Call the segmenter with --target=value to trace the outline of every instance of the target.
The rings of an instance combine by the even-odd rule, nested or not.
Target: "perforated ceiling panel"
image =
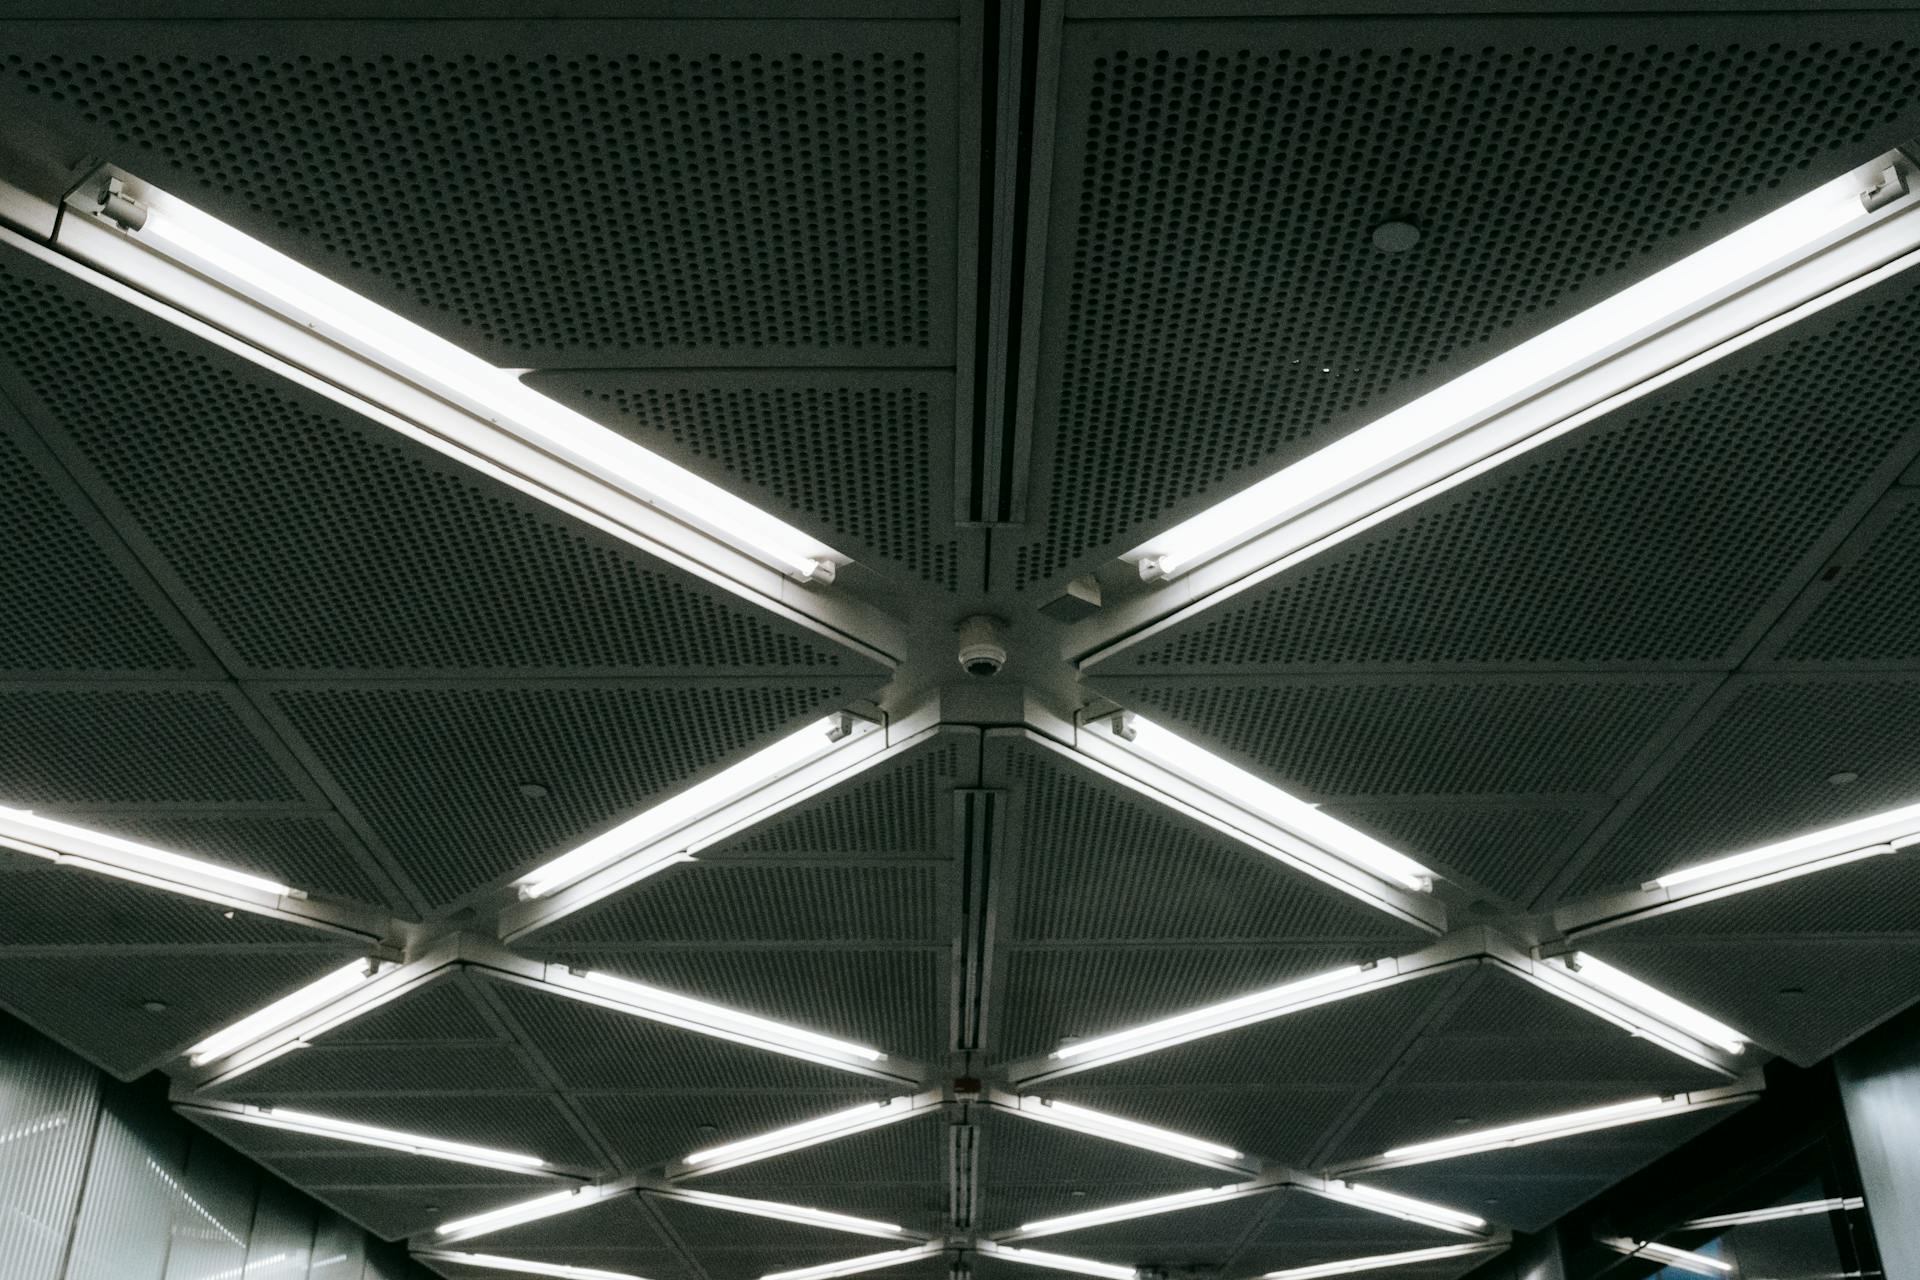
[[[1359,1256],[1369,1256],[1459,1242],[1456,1235],[1289,1188],[1276,1193],[1269,1204],[1267,1216],[1235,1259],[1235,1272],[1248,1275]]]
[[[1486,667],[1512,669],[1630,664],[1729,666],[1738,661],[1814,567],[1808,558],[1861,518],[1872,494],[1892,481],[1920,442],[1905,417],[1876,412],[1875,404],[1920,394],[1920,371],[1894,355],[1920,341],[1920,281],[1900,276],[1374,527],[1100,665],[1121,671]]]
[[[948,23],[765,22],[554,24],[230,24],[217,34],[174,26],[120,23],[9,31],[0,81],[13,110],[28,110],[82,146],[179,193],[506,367],[703,360],[722,364],[933,363],[951,354],[954,268],[953,125],[954,30]]]
[[[1442,1010],[1461,978],[1447,974],[1406,982],[1061,1079],[1043,1086],[1042,1093],[1300,1167],[1311,1167],[1335,1129],[1361,1109],[1369,1093],[1432,1017]]]
[[[248,673],[455,671],[607,671],[872,672],[872,666],[815,635],[767,616],[393,432],[10,249],[0,254],[0,351],[40,407],[29,415],[122,529],[142,537],[217,629],[228,661]]]
[[[1599,832],[1565,893],[1570,896],[1615,886],[1638,885],[1656,875],[1910,803],[1920,797],[1920,755],[1909,726],[1920,707],[1920,676],[1891,673],[1875,677],[1740,677],[1728,684],[1705,722],[1641,800]],[[1855,774],[1838,785],[1828,779]]]
[[[1138,1259],[1137,1265],[1218,1268],[1234,1256],[1240,1242],[1268,1209],[1267,1198],[1255,1195],[1150,1218],[1134,1219],[1047,1237],[1033,1246],[1079,1257]]]
[[[849,700],[855,687],[832,681],[573,682],[524,680],[509,682],[273,686],[266,695],[278,717],[431,908],[445,908],[569,848],[666,797],[673,791]]]
[[[1038,418],[1049,425],[1035,453],[1044,527],[1023,542],[1012,569],[1018,585],[1058,578],[1248,483],[1825,178],[1838,175],[1916,132],[1913,32],[1901,18],[1844,18],[1829,26],[1646,16],[1624,42],[1616,22],[1531,20],[1101,24],[1068,24],[1064,41]],[[1419,245],[1401,255],[1378,251],[1370,232],[1390,219],[1420,227]],[[1558,157],[1578,157],[1579,182],[1542,180]]]
[[[938,1107],[929,1114],[692,1180],[694,1188],[809,1205],[843,1213],[873,1217],[875,1210],[884,1210],[884,1219],[915,1231],[939,1231],[948,1205],[948,1114]],[[844,1257],[875,1250],[843,1242],[831,1256]]]
[[[647,1202],[636,1195],[612,1199],[571,1214],[510,1228],[454,1248],[481,1250],[489,1254],[557,1263],[646,1276],[651,1280],[676,1280],[692,1274]]]
[[[1326,811],[1401,851],[1482,899],[1512,909],[1531,902],[1611,807],[1604,799],[1570,799],[1519,804],[1471,800],[1449,803],[1391,802],[1332,805]]]
[[[1837,666],[1864,664],[1910,665],[1920,654],[1920,637],[1909,612],[1898,607],[1900,601],[1912,598],[1920,583],[1915,581],[1915,565],[1920,563],[1920,490],[1894,490],[1862,531],[1862,544],[1849,563],[1829,569],[1816,591],[1817,601],[1809,615],[1781,644],[1777,660],[1790,665]]]
[[[632,439],[820,534],[859,561],[950,591],[960,588],[961,544],[951,523],[954,404],[951,375],[926,371],[666,373],[562,370],[530,374],[529,384],[577,408]]]

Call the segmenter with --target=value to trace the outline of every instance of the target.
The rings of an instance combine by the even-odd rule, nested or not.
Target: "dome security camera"
[[[998,619],[984,615],[975,615],[964,620],[959,627],[958,662],[969,675],[984,678],[997,674],[1008,661],[1008,653],[1005,643],[1005,625]]]

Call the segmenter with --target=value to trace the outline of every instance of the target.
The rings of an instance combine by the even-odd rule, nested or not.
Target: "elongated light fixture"
[[[1382,1158],[1415,1163],[1525,1145],[1651,1119],[1674,1109],[1684,1100],[1649,1096],[1604,1106],[1528,1120],[1390,1149]]]
[[[1791,839],[1670,872],[1646,884],[1645,889],[1685,889],[1690,893],[1738,884],[1750,889],[1920,844],[1920,804],[1915,804],[1798,836]]]
[[[991,1241],[979,1241],[977,1247],[980,1251],[999,1260],[1052,1270],[1097,1277],[1107,1280],[1136,1280],[1137,1270],[1131,1266],[1108,1263],[1045,1251],[1008,1246]]]
[[[548,967],[548,982],[565,990],[594,998],[595,1003],[665,1024],[830,1066],[879,1063],[887,1058],[885,1052],[593,970],[579,975],[561,965]]]
[[[1237,1169],[1246,1157],[1230,1147],[1065,1102],[1026,1095],[1018,1100],[1016,1113],[1029,1119],[1217,1168]]]
[[[1663,1041],[1673,1029],[1734,1056],[1743,1052],[1748,1042],[1747,1037],[1701,1011],[1582,951],[1545,960],[1555,994],[1569,994],[1561,984],[1579,991],[1591,990],[1611,999],[1606,1007],[1608,1013],[1618,1012],[1638,1030]]]
[[[1082,1212],[1022,1224],[1016,1233],[1024,1238],[1063,1233],[1100,1225],[1175,1212],[1220,1202],[1266,1188],[1241,1184],[1194,1190],[1112,1205]]]
[[[435,1250],[416,1252],[410,1256],[424,1261],[450,1264],[512,1273],[555,1278],[559,1280],[645,1280],[635,1274],[490,1254]]]
[[[943,1241],[936,1240],[917,1246],[868,1255],[802,1268],[766,1274],[760,1280],[827,1280],[896,1266],[942,1253],[946,1247]]]
[[[60,864],[102,873],[168,890],[212,890],[218,893],[239,890],[264,898],[303,898],[306,894],[270,879],[48,818],[28,810],[0,807],[0,846]]]
[[[440,1224],[435,1229],[435,1236],[447,1243],[468,1239],[551,1217],[573,1212],[616,1198],[635,1194],[631,1186],[598,1184],[572,1188],[536,1197]]]
[[[795,1151],[924,1114],[924,1108],[915,1105],[922,1099],[901,1097],[868,1103],[729,1143],[697,1151],[683,1158],[680,1164],[693,1172],[707,1173]]]
[[[698,846],[702,822],[751,796],[757,808],[772,807],[818,781],[807,767],[847,751],[880,728],[877,722],[841,713],[814,723],[627,820],[546,863],[517,882],[521,897],[540,899],[621,860],[623,886],[681,859]]]
[[[1602,1242],[1622,1253],[1647,1259],[1696,1275],[1707,1277],[1719,1277],[1730,1273],[1734,1270],[1731,1264],[1711,1256],[1651,1241],[1637,1241],[1626,1238],[1607,1238]]]
[[[134,242],[229,289],[531,447],[693,527],[780,572],[803,581],[832,579],[837,554],[813,537],[705,479],[525,385],[514,372],[497,367],[167,192],[147,189],[145,221],[130,233]]]
[[[1492,1242],[1439,1246],[1386,1254],[1357,1257],[1263,1273],[1261,1280],[1316,1280],[1320,1277],[1336,1276],[1415,1265],[1490,1251],[1505,1246]]]
[[[1683,1223],[1675,1230],[1698,1230],[1715,1229],[1864,1209],[1864,1198],[1856,1196],[1848,1197],[1834,1197],[1701,1217]]]
[[[196,1066],[221,1058],[283,1028],[357,988],[381,972],[382,966],[372,959],[359,959],[215,1032],[188,1050],[189,1063]]]
[[[1355,964],[1117,1032],[1062,1045],[1048,1055],[1051,1060],[1107,1064],[1271,1019],[1343,995],[1394,975],[1395,971],[1385,964],[1374,970]]]
[[[1157,787],[1162,780],[1151,771],[1153,766],[1203,793],[1195,806],[1254,838],[1273,842],[1292,853],[1302,846],[1414,893],[1430,890],[1434,873],[1407,856],[1151,720],[1129,711],[1088,720],[1075,737],[1078,751],[1145,784]],[[1241,815],[1254,821],[1253,827],[1234,819]]]
[[[1372,1187],[1358,1185],[1349,1181],[1329,1180],[1320,1195],[1407,1221],[1460,1233],[1479,1234],[1488,1227],[1485,1220],[1473,1214]]]
[[[184,1107],[218,1118],[469,1165],[524,1172],[545,1169],[548,1163],[538,1156],[456,1142],[283,1108],[247,1104],[237,1109]]]
[[[679,1188],[662,1194],[673,1199],[728,1212],[760,1217],[859,1235],[896,1238],[920,1238],[905,1231],[901,1226],[805,1206]]]
[[[1906,189],[1906,158],[1891,154],[1875,164],[1873,178],[1843,175],[1349,434],[1131,549],[1124,555],[1149,579],[1170,577],[1271,531],[1285,529],[1261,542],[1261,559],[1276,562],[1356,522],[1457,479],[1476,466],[1532,447],[1749,340],[1764,326],[1845,297],[1867,276],[1920,248],[1920,223]]]

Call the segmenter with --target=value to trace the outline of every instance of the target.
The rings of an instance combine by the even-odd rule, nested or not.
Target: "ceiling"
[[[744,1280],[934,1238],[953,1249],[874,1274],[1021,1271],[975,1244],[1038,1219],[1254,1177],[1254,1195],[1045,1237],[1035,1248],[1222,1280],[1461,1239],[1325,1196],[1329,1172],[1534,1231],[1721,1119],[1773,1057],[1810,1065],[1920,998],[1920,866],[1897,856],[1619,921],[1596,907],[1680,867],[1919,801],[1920,273],[1894,273],[1312,554],[1187,597],[1141,583],[1130,548],[1920,133],[1920,11],[1696,3],[1688,13],[1465,3],[1382,17],[1357,4],[863,1],[474,8],[318,3],[266,20],[218,4],[90,2],[0,25],[0,650],[0,803],[286,882],[320,905],[259,913],[0,850],[0,1005],[124,1079],[161,1069],[185,1113],[367,1229],[431,1251],[435,1225],[585,1180],[619,1190],[596,1206],[449,1247],[668,1280]],[[832,582],[761,588],[462,459],[273,346],[67,251],[58,198],[103,162],[200,207],[842,553]],[[534,868],[817,720],[849,709],[887,725],[878,754],[673,865],[563,915],[523,922],[512,889]],[[1431,868],[1434,890],[1381,905],[1260,849],[1215,814],[1094,765],[1074,747],[1076,712],[1144,715]],[[223,1079],[182,1056],[211,1032],[369,953],[397,965],[393,999],[255,1070]],[[1581,947],[1748,1034],[1740,1064],[1693,1061],[1553,995],[1537,974],[1570,930]],[[1035,1066],[1057,1047],[1346,966],[1386,960],[1395,981],[1158,1052],[1063,1074]],[[563,970],[598,970],[886,1051],[889,1069],[850,1072],[606,1008],[553,981]],[[1455,1134],[1650,1095],[1714,1099],[1646,1123],[1401,1168],[1380,1154]],[[276,1106],[545,1157],[533,1176],[235,1122],[243,1104]],[[686,1154],[881,1099],[934,1095],[906,1120],[699,1177]],[[1253,1163],[1240,1175],[1030,1119],[1018,1096],[1044,1096],[1229,1146]],[[700,1205],[686,1187],[898,1223],[894,1244]],[[958,623],[984,613],[1006,625],[1006,670],[980,681],[955,664]],[[1484,1260],[1474,1253],[1404,1267],[1414,1280],[1449,1280]],[[1418,228],[1404,253],[1375,243],[1383,223]],[[436,1259],[447,1277],[512,1275]]]

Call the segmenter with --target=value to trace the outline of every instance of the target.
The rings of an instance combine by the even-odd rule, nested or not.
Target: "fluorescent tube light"
[[[1431,1247],[1395,1253],[1358,1257],[1264,1273],[1260,1280],[1316,1280],[1320,1277],[1352,1274],[1412,1265],[1487,1252],[1502,1246],[1491,1242],[1483,1242]]]
[[[1110,1034],[1066,1044],[1048,1054],[1050,1059],[1062,1061],[1117,1061],[1274,1018],[1325,1001],[1334,990],[1346,995],[1376,980],[1372,971],[1355,964]],[[1395,975],[1394,969],[1384,966],[1376,972],[1378,980]]]
[[[888,1268],[939,1254],[946,1249],[943,1241],[932,1241],[919,1246],[862,1256],[809,1267],[766,1274],[760,1280],[825,1280]]]
[[[689,1169],[704,1173],[769,1158],[907,1119],[922,1112],[911,1097],[900,1097],[865,1104],[733,1142],[694,1152],[679,1162]]]
[[[289,995],[252,1013],[194,1045],[188,1051],[189,1063],[198,1066],[225,1056],[328,1004],[342,995],[357,988],[378,974],[382,966],[368,958],[354,961]]]
[[[1384,1158],[1414,1163],[1520,1146],[1650,1119],[1675,1108],[1681,1100],[1653,1096],[1520,1122],[1394,1148],[1384,1153]]]
[[[1017,1115],[1104,1139],[1215,1167],[1234,1167],[1246,1157],[1229,1147],[1057,1100],[1026,1096],[1018,1100]]]
[[[1107,1263],[1044,1251],[1012,1247],[984,1240],[977,1243],[978,1250],[999,1260],[1048,1269],[1097,1277],[1107,1280],[1136,1280],[1136,1267]]]
[[[435,1235],[447,1242],[471,1238],[582,1209],[622,1196],[633,1194],[633,1187],[615,1184],[574,1187],[444,1223],[435,1228]]]
[[[1478,1216],[1458,1210],[1375,1188],[1357,1185],[1349,1181],[1328,1180],[1321,1195],[1400,1219],[1456,1232],[1480,1233],[1489,1225]]]
[[[1695,1275],[1715,1277],[1731,1273],[1734,1269],[1732,1265],[1719,1259],[1702,1254],[1654,1242],[1638,1242],[1628,1239],[1618,1239],[1605,1242],[1624,1253],[1653,1260]]]
[[[837,556],[818,540],[705,479],[525,385],[514,372],[493,365],[168,193],[152,190],[144,196],[152,211],[132,240],[311,331],[521,441],[799,580],[831,579]]]
[[[1863,858],[1885,854],[1920,843],[1920,803],[1841,824],[1779,842],[1667,873],[1646,884],[1647,889],[1673,889],[1686,886],[1700,889],[1758,881],[1769,883],[1834,867]]]
[[[1485,461],[1532,447],[1671,376],[1690,361],[1713,358],[1763,325],[1812,304],[1826,305],[1860,278],[1920,247],[1920,220],[1912,219],[1913,197],[1895,199],[1870,212],[1860,197],[1874,182],[1852,174],[1837,178],[1250,486],[1126,552],[1145,578],[1170,577],[1283,525],[1289,530],[1261,547],[1275,561],[1375,512],[1409,499]]]
[[[661,1193],[674,1199],[728,1212],[761,1217],[860,1235],[897,1238],[910,1235],[901,1226],[803,1206],[679,1188]]]
[[[879,1063],[887,1057],[885,1052],[596,971],[578,975],[560,965],[548,966],[548,981],[569,991],[579,991],[598,997],[595,1003],[669,1025],[830,1066]]]
[[[1628,1007],[1623,1012],[1641,1029],[1661,1038],[1669,1027],[1732,1055],[1742,1054],[1748,1042],[1747,1037],[1706,1014],[1582,951],[1566,956],[1550,958],[1544,962],[1557,979],[1601,992]]]
[[[1129,711],[1085,723],[1077,736],[1077,746],[1108,765],[1152,786],[1154,779],[1143,776],[1133,762],[1145,760],[1204,792],[1210,800],[1221,801],[1298,842],[1414,893],[1430,890],[1434,873],[1412,859],[1270,783],[1183,738],[1166,727]],[[1218,814],[1222,821],[1236,825],[1231,814]],[[1257,828],[1247,833],[1260,838],[1267,833]],[[1217,811],[1217,804],[1206,806],[1209,813]]]
[[[556,1278],[560,1280],[644,1280],[635,1274],[486,1254],[444,1251],[424,1251],[411,1255],[417,1259],[521,1274]]]
[[[769,807],[786,798],[776,785],[791,779],[791,791],[802,790],[817,780],[810,775],[795,777],[809,765],[840,752],[879,729],[877,722],[841,713],[820,720],[659,803],[552,860],[517,882],[521,898],[543,898],[619,860],[645,855],[626,867],[623,885],[685,857],[702,833],[697,824],[747,797],[763,798]]]
[[[164,889],[174,887],[222,890],[246,890],[272,898],[305,896],[287,885],[259,876],[65,823],[24,810],[0,806],[0,844],[31,856],[140,882]]]
[[[1021,1224],[1017,1235],[1028,1237],[1057,1234],[1110,1223],[1169,1213],[1219,1202],[1249,1193],[1248,1186],[1238,1184],[1187,1191],[1141,1200],[1121,1203],[1073,1214]]]
[[[1715,1229],[1864,1209],[1864,1198],[1857,1197],[1835,1197],[1701,1217],[1681,1224],[1675,1230],[1696,1230]]]
[[[236,1109],[189,1108],[220,1118],[356,1144],[476,1166],[527,1172],[548,1168],[547,1162],[537,1156],[456,1142],[283,1108],[248,1104]]]

